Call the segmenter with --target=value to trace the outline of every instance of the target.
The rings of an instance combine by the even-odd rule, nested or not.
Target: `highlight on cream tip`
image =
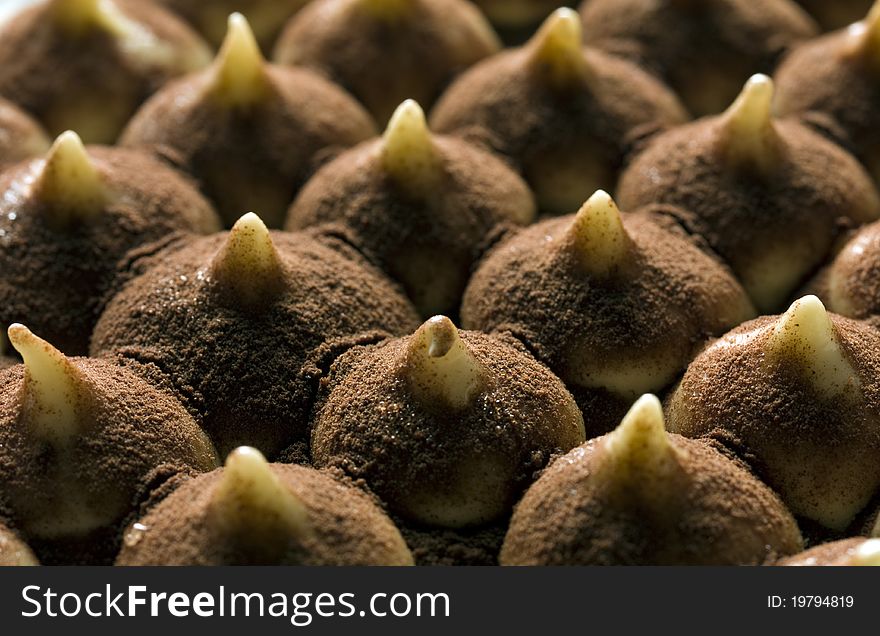
[[[609,194],[603,190],[599,190],[591,196],[576,215],[567,233],[567,241],[583,269],[591,275],[600,276],[610,274],[627,261],[631,248],[631,241],[623,224],[623,219],[619,209]]]
[[[402,185],[424,186],[434,182],[439,174],[439,160],[423,109],[416,101],[410,99],[403,102],[394,112],[383,135],[381,151],[382,164],[386,172]]]
[[[409,382],[412,390],[426,400],[440,399],[453,408],[464,408],[470,404],[482,387],[484,370],[461,338],[453,322],[447,316],[435,316],[423,324],[411,338],[407,353],[409,363],[407,369]]]
[[[215,61],[213,69],[214,76],[212,86],[215,96],[230,105],[243,106],[257,101],[266,94],[267,80],[265,70],[265,61],[255,36],[246,18],[241,13],[234,13],[229,16],[227,34]]]
[[[212,497],[212,503],[221,520],[237,528],[252,526],[277,525],[295,535],[300,535],[308,530],[309,524],[308,512],[302,500],[281,482],[264,456],[256,448],[240,447],[228,454],[221,478]]]
[[[107,204],[107,192],[102,179],[79,136],[74,131],[66,131],[56,139],[39,169],[34,185],[35,191],[42,203],[46,204],[47,213],[56,221],[86,220],[100,213]]]
[[[555,80],[563,80],[583,75],[587,68],[587,63],[583,51],[583,37],[581,20],[577,12],[569,8],[559,8],[548,17],[529,43],[533,60],[545,66]]]
[[[49,0],[48,8],[49,14],[56,23],[73,32],[81,32],[93,26],[105,27],[107,30],[114,31],[120,26],[115,20],[115,16],[118,12],[108,0]]]
[[[775,90],[773,80],[765,74],[755,74],[748,80],[739,96],[723,115],[727,135],[724,140],[726,153],[732,161],[749,164],[764,170],[772,169],[777,162],[779,149],[779,137],[774,125],[773,110],[773,102]]]
[[[850,559],[849,565],[854,566],[880,566],[880,539],[867,539],[854,550]]]
[[[247,302],[261,300],[277,291],[283,283],[283,270],[279,254],[273,242],[270,232],[260,217],[253,213],[248,213],[238,220],[229,233],[225,242],[213,260],[211,274],[222,285],[235,292],[238,297]]]
[[[778,356],[783,356],[796,361],[808,369],[808,376],[817,388],[830,395],[839,393],[852,383],[857,381],[854,371],[840,346],[832,320],[821,300],[811,294],[795,301],[788,310],[777,321],[772,330],[768,348]]]
[[[48,441],[63,442],[77,435],[81,429],[81,392],[83,388],[82,374],[77,367],[57,349],[31,332],[28,328],[20,324],[12,324],[8,330],[9,341],[22,357],[25,369],[23,412],[22,420],[34,434]]]

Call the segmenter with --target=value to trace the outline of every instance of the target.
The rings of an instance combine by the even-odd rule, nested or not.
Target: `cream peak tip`
[[[251,524],[258,525],[262,522],[272,525],[279,525],[295,534],[301,534],[308,529],[308,512],[302,500],[281,482],[264,456],[256,448],[240,447],[228,454],[222,476],[212,500],[227,522],[234,526],[247,528]]]
[[[641,397],[632,406],[617,428],[609,435],[608,448],[613,455],[630,458],[635,467],[642,465],[648,466],[658,458],[667,456],[671,448],[667,432],[661,403],[656,396],[649,394]]]
[[[569,78],[583,75],[587,68],[587,64],[583,51],[583,35],[580,17],[573,9],[561,8],[553,12],[545,21],[530,42],[533,60],[547,66],[553,79],[561,81]]]
[[[82,387],[82,377],[79,369],[57,349],[31,332],[28,328],[20,324],[12,324],[8,330],[9,341],[22,357],[25,368],[23,419],[34,433],[46,440],[62,443],[72,438],[81,431],[80,394]]]
[[[423,324],[412,337],[408,349],[409,364],[408,371],[411,388],[427,400],[441,399],[451,408],[464,408],[470,404],[482,386],[483,368],[460,337],[458,330],[450,319],[444,316],[435,316]]]
[[[723,115],[726,129],[725,148],[730,159],[737,163],[755,166],[765,171],[773,168],[777,161],[779,138],[774,125],[773,110],[773,102],[775,91],[773,80],[766,75],[758,74],[750,78],[737,98]]]
[[[111,33],[120,34],[125,30],[125,25],[116,7],[111,4],[109,0],[50,0],[48,8],[49,14],[55,22],[64,28],[75,33],[81,33],[92,27],[100,27]]]
[[[215,61],[213,89],[216,96],[231,105],[246,105],[259,100],[265,93],[267,82],[265,70],[265,59],[262,54],[259,45],[247,19],[241,13],[234,13],[229,16],[227,34]]]
[[[599,190],[585,203],[575,217],[568,231],[568,240],[582,268],[592,275],[603,276],[611,273],[620,267],[627,260],[631,247],[631,241],[626,231],[619,208],[607,192]]]
[[[824,393],[834,395],[845,389],[852,381],[856,381],[855,373],[838,343],[836,331],[830,316],[822,302],[815,296],[810,295],[795,301],[787,311],[777,321],[772,331],[769,348],[779,356],[785,356],[799,361],[809,369],[809,377],[816,387]]]
[[[254,304],[273,297],[283,284],[283,269],[280,258],[270,232],[260,217],[253,213],[247,213],[236,222],[216,256],[212,264],[212,276],[223,286],[233,292],[236,298],[248,304]]]
[[[856,548],[850,560],[850,565],[857,566],[880,566],[880,539],[868,539]]]
[[[57,138],[50,149],[35,182],[35,188],[42,202],[46,204],[50,214],[55,221],[64,222],[75,219],[86,220],[100,213],[106,205],[106,191],[101,177],[94,165],[80,137],[74,131],[67,131]]]
[[[423,186],[435,182],[439,172],[439,160],[423,110],[415,100],[406,100],[395,110],[383,135],[382,150],[382,162],[386,171],[403,186]]]

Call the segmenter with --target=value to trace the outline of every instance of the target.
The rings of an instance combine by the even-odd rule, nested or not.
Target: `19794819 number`
[[[854,597],[850,595],[797,595],[785,598],[777,595],[768,596],[767,602],[769,608],[850,608],[854,607]]]

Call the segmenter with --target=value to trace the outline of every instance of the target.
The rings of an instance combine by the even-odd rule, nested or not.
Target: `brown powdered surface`
[[[589,73],[561,87],[550,85],[542,75],[530,69],[530,48],[524,47],[504,52],[478,64],[455,82],[438,103],[431,116],[431,127],[439,133],[455,133],[481,144],[507,158],[520,172],[535,191],[542,210],[557,214],[573,212],[597,189],[612,190],[627,155],[650,135],[686,120],[686,115],[675,95],[653,77],[626,61],[614,58],[592,49],[583,49]]]
[[[482,519],[487,524],[506,517],[516,500],[554,453],[565,452],[584,440],[580,413],[562,383],[544,367],[514,343],[476,332],[460,332],[460,337],[484,370],[483,385],[470,404],[458,409],[446,406],[438,399],[422,400],[412,388],[432,379],[417,377],[407,363],[409,338],[392,339],[374,346],[354,348],[339,358],[322,381],[312,432],[312,454],[315,465],[338,467],[354,479],[363,480],[396,516],[436,526],[459,527],[474,525],[473,519]]]
[[[876,150],[880,139],[880,69],[869,56],[877,56],[872,52],[861,53],[854,51],[853,39],[845,29],[816,39],[800,47],[784,60],[775,75],[778,89],[776,106],[780,114],[797,116],[817,130],[855,153],[876,179],[880,174],[880,153]]]
[[[768,175],[731,167],[721,154],[724,147],[724,118],[712,116],[658,136],[630,165],[622,176],[617,192],[617,201],[625,210],[658,203],[677,207],[669,212],[686,230],[705,239],[714,251],[730,264],[762,312],[773,312],[782,309],[789,297],[825,261],[841,231],[880,213],[880,199],[870,178],[851,155],[796,122],[778,120],[773,123],[781,143],[778,162]],[[766,280],[777,276],[780,268],[790,268],[792,281],[771,295],[761,289]]]
[[[0,567],[4,567],[28,565],[38,565],[36,558],[28,546],[13,532],[0,521]]]
[[[655,73],[675,89],[691,112],[698,116],[720,112],[736,97],[745,81],[754,73],[770,73],[783,55],[797,44],[814,36],[818,30],[810,17],[789,0],[615,0],[588,0],[581,7],[586,42],[610,53],[623,56]]]
[[[631,481],[615,475],[615,466],[609,463],[606,436],[586,443],[553,463],[517,505],[500,557],[501,565],[759,565],[802,550],[802,541],[795,521],[777,496],[744,468],[707,445],[670,434],[675,460],[673,471],[659,479],[651,473],[633,475]]]
[[[596,386],[580,386],[574,378],[579,356],[586,356],[596,368],[618,363],[624,356],[631,369],[654,369],[658,379],[652,391],[659,392],[671,384],[709,339],[755,315],[745,293],[726,268],[679,235],[660,228],[648,214],[624,214],[624,225],[634,247],[627,272],[606,278],[589,275],[580,270],[566,248],[564,235],[575,218],[571,216],[545,221],[523,231],[497,246],[485,257],[466,290],[461,312],[464,328],[513,334],[568,384],[583,411],[588,437],[602,434],[615,428],[636,395],[617,395]]]
[[[349,95],[318,75],[304,70],[269,66],[265,67],[270,86],[263,98],[244,108],[229,107],[218,102],[209,90],[214,71],[210,69],[171,83],[151,99],[135,116],[123,134],[121,143],[127,146],[145,147],[167,157],[198,179],[204,193],[215,203],[228,228],[245,212],[257,212],[270,227],[281,227],[287,210],[299,189],[317,167],[340,151],[377,134],[370,116]]]
[[[811,379],[822,371],[804,367],[803,350],[785,350],[785,358],[766,364],[766,345],[777,317],[764,317],[745,324],[726,335],[720,345],[710,348],[692,363],[669,403],[667,427],[678,434],[716,440],[748,461],[755,473],[779,493],[795,514],[818,521],[828,518],[828,509],[851,510],[854,519],[880,491],[880,333],[865,324],[830,314],[842,352],[859,380],[850,382],[846,390],[826,397],[815,388]],[[821,522],[826,537],[848,525],[848,521],[838,528]]]
[[[380,123],[386,122],[398,105],[406,99],[416,99],[427,111],[454,77],[478,61],[496,52],[500,47],[497,37],[479,11],[471,3],[460,0],[416,0],[376,11],[401,12],[393,16],[374,15],[360,0],[316,0],[299,12],[289,23],[280,37],[274,53],[278,63],[304,66],[321,72],[346,89],[362,102]]]
[[[167,476],[190,469],[201,472],[215,469],[218,460],[208,439],[182,406],[170,395],[153,387],[132,373],[105,361],[79,358],[71,359],[85,378],[88,394],[80,396],[85,428],[66,443],[55,443],[30,430],[22,413],[24,367],[20,365],[0,372],[0,518],[21,533],[44,564],[108,564],[117,551],[125,518],[135,509],[147,483],[156,481],[157,471]]]
[[[507,528],[507,521],[491,526],[459,530],[428,528],[409,524],[398,520],[398,525],[410,548],[417,566],[497,566],[499,554]]]
[[[172,13],[151,3],[138,0],[113,0],[113,4],[129,19],[155,36],[161,46],[170,48],[173,53],[162,62],[138,60],[139,54],[125,52],[105,30],[91,29],[77,36],[60,31],[48,14],[48,3],[42,3],[24,11],[4,25],[0,37],[0,94],[21,106],[44,124],[52,136],[73,128],[89,143],[112,143],[139,105],[170,78],[205,65],[209,60],[209,51],[201,38]]]
[[[42,166],[41,159],[21,164],[0,174],[0,192],[8,193],[0,202],[0,325],[4,329],[13,322],[24,323],[35,333],[70,355],[84,355],[105,294],[113,283],[117,264],[129,250],[173,233],[206,233],[219,230],[219,221],[213,209],[186,178],[146,154],[130,150],[91,146],[87,151],[111,196],[109,203],[91,220],[54,228],[45,218],[53,212],[45,207],[31,183],[35,171]]]
[[[223,565],[379,566],[384,565],[412,565],[412,557],[397,528],[368,495],[322,472],[301,466],[274,464],[272,470],[285,486],[297,496],[306,509],[309,532],[302,536],[273,537],[274,545],[251,545],[247,536],[239,537],[224,530],[212,517],[212,498],[226,469],[221,469],[185,482],[138,521],[147,529],[140,533],[130,533],[115,564],[127,566],[160,565],[216,566]],[[261,519],[251,519],[253,532],[259,537]]]
[[[344,233],[349,241],[401,284],[425,318],[438,314],[456,315],[474,263],[480,256],[490,234],[497,224],[531,217],[534,213],[533,198],[525,183],[500,160],[459,140],[435,135],[432,140],[440,159],[442,174],[437,184],[422,188],[400,188],[383,168],[381,158],[382,140],[371,141],[345,153],[318,172],[302,191],[288,213],[287,228],[292,230],[330,224],[330,229]]]
[[[359,334],[381,330],[396,334],[408,333],[418,325],[418,316],[403,295],[378,271],[351,251],[333,250],[304,234],[273,233],[273,240],[281,259],[284,275],[280,291],[257,308],[235,302],[209,274],[213,258],[226,240],[226,234],[178,242],[139,265],[147,272],[133,278],[109,304],[98,325],[92,343],[92,355],[115,354],[144,363],[152,363],[169,376],[184,402],[201,416],[201,422],[223,456],[239,445],[254,446],[272,459],[284,448],[307,435],[308,413],[313,400],[314,381],[301,370],[312,351],[327,342],[355,343]]]
[[[49,149],[50,143],[44,130],[33,118],[11,102],[0,98],[0,165],[14,163],[43,154]]]

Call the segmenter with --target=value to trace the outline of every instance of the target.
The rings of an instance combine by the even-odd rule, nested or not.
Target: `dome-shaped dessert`
[[[845,227],[872,221],[880,215],[880,198],[869,176],[853,157],[844,150],[795,121],[777,118],[772,111],[774,87],[770,78],[759,74],[750,79],[740,96],[724,114],[702,119],[660,135],[632,161],[621,179],[617,193],[620,205],[630,209],[661,202],[681,208],[674,216],[687,230],[703,238],[731,267],[761,312],[778,311],[832,251],[836,238]]]
[[[649,394],[639,399],[614,432],[580,446],[554,462],[529,490],[517,506],[501,554],[501,565],[758,565],[801,550],[803,544],[795,520],[775,494],[740,465],[708,445],[665,432],[660,401]]]
[[[9,327],[9,338],[24,360],[23,364],[0,372],[0,516],[18,530],[43,563],[105,563],[112,559],[118,547],[122,525],[148,487],[174,474],[190,471],[205,472],[218,466],[214,447],[193,419],[173,397],[155,388],[130,371],[101,360],[67,357],[22,325]]]
[[[433,134],[428,130],[421,107],[411,100],[399,106],[383,137],[349,150],[324,167],[308,182],[291,208],[286,227],[293,230],[322,225],[345,234],[349,242],[380,265],[384,271],[400,282],[423,316],[457,312],[465,286],[492,230],[501,223],[528,224],[536,214],[533,198],[525,182],[499,159],[458,139]]]
[[[97,326],[92,342],[92,354],[119,354],[125,358],[155,362],[168,375],[188,405],[200,412],[201,422],[222,455],[241,445],[254,446],[273,460],[287,446],[308,436],[307,422],[314,386],[302,367],[321,345],[378,337],[377,332],[397,334],[410,332],[418,323],[417,314],[402,294],[378,271],[350,250],[332,249],[304,234],[270,233],[257,215],[247,214],[228,233],[182,241],[149,259],[142,275],[136,276],[110,301]]]
[[[97,146],[84,147],[77,134],[69,132],[60,136],[45,157],[18,164],[0,173],[0,271],[0,326],[23,321],[69,355],[84,355],[104,297],[114,281],[118,262],[133,248],[149,244],[175,233],[210,233],[221,228],[215,212],[189,180],[150,156],[137,151]]]
[[[650,391],[658,392],[673,384],[706,342],[756,314],[745,293],[726,267],[700,250],[686,238],[660,227],[648,213],[622,215],[606,192],[596,192],[577,214],[545,221],[520,232],[491,251],[480,264],[466,291],[461,311],[464,327],[490,332],[509,332],[521,340],[564,381],[581,405],[589,437],[611,431],[637,396]]]
[[[247,210],[259,210],[270,227],[279,228],[296,193],[323,158],[375,135],[375,126],[367,113],[346,93],[323,78],[306,70],[284,68],[266,63],[245,18],[237,13],[229,18],[229,33],[212,67],[169,84],[142,107],[123,134],[123,145],[151,149],[174,160],[199,180],[205,194],[214,202],[228,228]]]
[[[571,9],[558,9],[525,46],[500,53],[474,66],[450,87],[431,114],[431,126],[437,133],[456,133],[483,144],[510,160],[534,191],[541,210],[559,215],[575,209],[598,188],[612,190],[626,156],[638,142],[658,131],[686,120],[687,116],[673,93],[658,81],[630,63],[583,46],[579,19]]]
[[[793,513],[830,531],[844,532],[880,491],[880,332],[867,325],[829,313],[814,295],[797,300],[785,314],[760,318],[745,324],[718,340],[693,362],[667,405],[669,430],[690,437],[713,438],[750,463],[757,475],[778,493]]]
[[[224,467],[186,482],[154,506],[128,530],[116,564],[127,566],[163,565],[190,566],[254,565],[351,566],[393,566],[412,565],[412,557],[398,530],[374,501],[361,491],[317,470],[295,465],[269,464],[256,449],[244,447],[234,450],[228,457]]]
[[[400,103],[413,98],[427,108],[431,106],[446,86],[456,75],[476,62],[496,52],[501,47],[497,36],[477,8],[464,0],[314,0],[291,20],[279,39],[274,56],[279,63],[303,66],[319,71],[346,89],[362,102],[378,121],[387,121]]]
[[[0,28],[0,93],[36,117],[53,136],[74,129],[89,143],[112,143],[139,105],[170,78],[205,66],[210,61],[210,52],[204,41],[172,13],[152,3],[139,0],[47,0],[23,11]]]
[[[354,479],[361,479],[386,503],[390,511],[410,523],[443,528],[461,528],[488,524],[508,516],[515,500],[554,453],[566,452],[584,440],[583,421],[576,405],[560,381],[525,352],[500,339],[476,332],[459,332],[450,319],[439,315],[426,322],[414,335],[348,351],[335,362],[323,383],[312,429],[312,455],[316,466],[341,468]]]

